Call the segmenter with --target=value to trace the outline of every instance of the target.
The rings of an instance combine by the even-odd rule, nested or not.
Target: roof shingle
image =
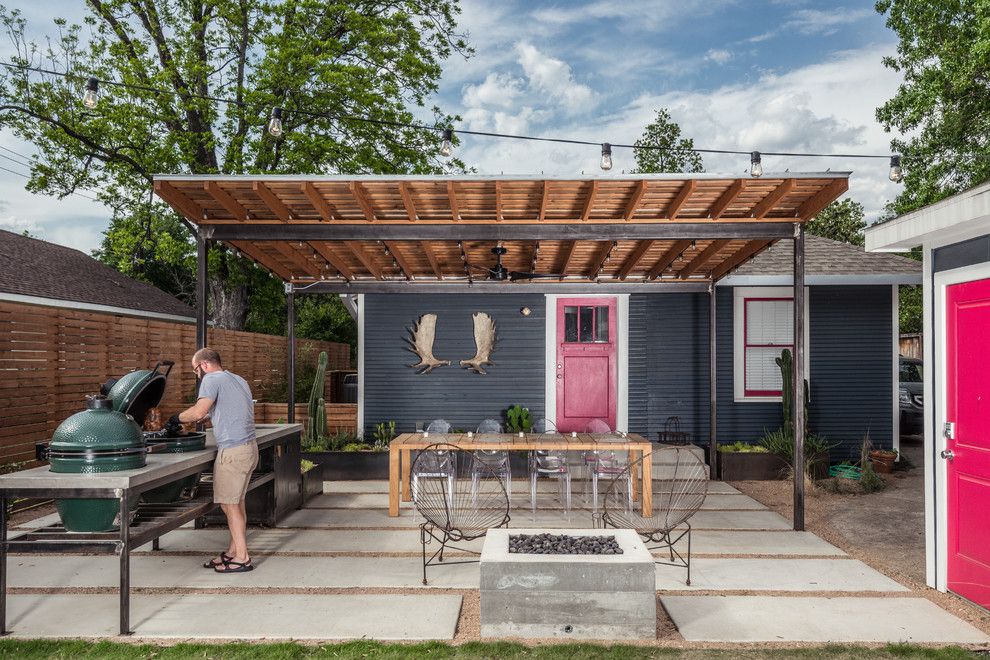
[[[921,274],[922,262],[913,259],[887,253],[865,252],[864,248],[835,240],[807,234],[805,252],[805,275],[866,275],[889,274]],[[733,275],[793,275],[793,241],[781,240],[736,270]]]
[[[184,303],[150,284],[129,278],[78,250],[0,229],[0,293],[4,293],[109,306],[132,310],[194,318],[196,312]]]

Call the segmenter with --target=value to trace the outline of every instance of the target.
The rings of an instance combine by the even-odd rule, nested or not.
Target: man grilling
[[[227,550],[203,565],[220,573],[239,573],[253,570],[246,539],[246,494],[251,475],[258,463],[258,457],[252,396],[249,385],[242,377],[223,369],[219,352],[210,348],[202,348],[195,353],[191,362],[193,370],[201,381],[196,404],[169,419],[165,428],[170,435],[181,431],[182,424],[202,422],[207,416],[211,419],[218,450],[213,472],[214,502],[219,504],[227,519],[231,540]]]

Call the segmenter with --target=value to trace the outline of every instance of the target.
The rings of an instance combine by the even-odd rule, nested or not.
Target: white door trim
[[[556,312],[558,299],[585,298],[616,298],[617,368],[617,397],[616,424],[617,430],[628,431],[628,387],[629,335],[629,294],[545,294],[546,301],[545,320],[545,414],[547,421],[556,423],[556,368],[557,350],[556,341],[557,335]]]
[[[948,551],[947,522],[948,518],[946,462],[938,456],[945,447],[945,440],[941,433],[941,429],[946,420],[947,377],[946,372],[946,290],[948,286],[977,280],[990,279],[990,262],[955,269],[934,274],[932,316],[932,323],[934,338],[931,355],[926,352],[926,368],[930,373],[925,375],[926,384],[925,407],[925,454],[933,462],[932,469],[927,471],[935,481],[926,487],[926,529],[928,525],[928,512],[934,513],[934,540],[929,536],[929,542],[934,541],[934,565],[929,567],[935,575],[929,574],[929,585],[941,591],[947,591],[947,557]],[[933,390],[934,400],[929,400],[929,389]],[[929,257],[929,249],[926,245],[925,256]],[[926,271],[931,265],[926,261]]]

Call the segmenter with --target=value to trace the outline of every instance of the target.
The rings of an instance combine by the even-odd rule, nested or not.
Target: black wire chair
[[[452,474],[434,478],[421,476],[415,498],[416,509],[426,520],[420,525],[423,563],[423,584],[427,585],[427,566],[475,563],[480,560],[444,561],[444,553],[451,550],[476,555],[481,553],[453,545],[483,537],[489,529],[507,526],[509,522],[509,498],[502,480],[489,466],[474,458],[473,454],[451,444],[435,443],[420,452],[412,467],[414,473],[422,460],[425,465],[434,465],[440,456],[453,456]],[[440,546],[428,557],[427,546],[436,540]]]
[[[657,564],[684,567],[687,571],[686,585],[690,585],[691,527],[689,520],[702,506],[707,494],[708,476],[701,460],[686,447],[666,447],[654,450],[654,455],[660,454],[660,461],[653,467],[652,498],[652,509],[649,516],[643,516],[642,499],[633,500],[628,491],[632,482],[641,473],[643,460],[654,460],[649,455],[632,462],[622,473],[613,478],[606,492],[601,520],[603,526],[635,530],[646,542],[655,544],[650,550],[663,550],[669,552],[669,561],[656,561]],[[686,552],[682,554],[675,546],[685,536],[687,543]]]

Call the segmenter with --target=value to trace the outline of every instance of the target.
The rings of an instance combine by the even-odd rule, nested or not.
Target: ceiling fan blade
[[[547,279],[559,279],[564,276],[558,274],[538,273],[513,271],[509,275],[510,281],[540,279],[546,278]]]
[[[464,262],[467,267],[488,273],[491,273],[491,268],[479,266],[466,262]]]

